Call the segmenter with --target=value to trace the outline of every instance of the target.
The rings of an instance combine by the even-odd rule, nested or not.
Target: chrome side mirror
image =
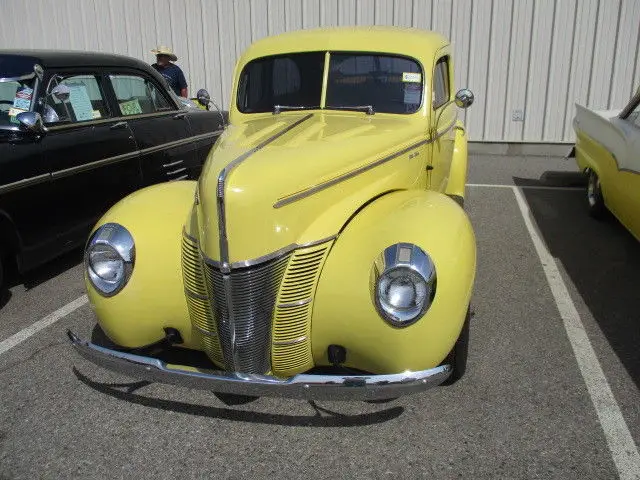
[[[455,96],[455,102],[457,107],[465,109],[472,105],[474,101],[474,93],[470,90],[465,88],[458,91]]]
[[[16,117],[20,125],[21,129],[33,134],[42,135],[47,132],[47,128],[45,127],[41,116],[39,113],[30,111],[32,112],[23,112],[19,113]]]
[[[204,106],[208,105],[211,101],[210,95],[206,89],[201,89],[197,91],[196,97],[199,102]]]

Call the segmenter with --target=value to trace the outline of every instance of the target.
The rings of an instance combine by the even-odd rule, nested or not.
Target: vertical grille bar
[[[215,267],[207,265],[206,270],[207,287],[213,303],[213,311],[226,368],[237,372],[261,374],[269,372],[271,368],[270,356],[272,318],[277,294],[291,254],[287,255],[260,265],[230,272],[225,274]]]

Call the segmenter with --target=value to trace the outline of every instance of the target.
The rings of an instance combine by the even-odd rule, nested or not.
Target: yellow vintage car
[[[68,331],[72,344],[84,358],[131,377],[237,395],[342,400],[377,400],[393,398],[461,378],[466,368],[471,297],[476,267],[476,249],[473,229],[463,207],[467,169],[467,136],[457,112],[473,103],[473,94],[465,89],[454,94],[452,45],[445,37],[419,29],[369,28],[317,29],[288,33],[256,41],[239,59],[235,68],[230,123],[210,153],[199,180],[168,183],[140,190],[111,208],[96,225],[85,248],[86,288],[100,327],[116,347],[88,342]],[[154,353],[158,348],[193,352],[180,365]],[[206,365],[195,363],[205,352]]]
[[[589,213],[596,218],[602,218],[608,210],[640,241],[640,87],[624,109],[604,111],[593,110],[577,104],[573,125],[576,133],[575,156],[578,167],[588,175],[587,198]]]

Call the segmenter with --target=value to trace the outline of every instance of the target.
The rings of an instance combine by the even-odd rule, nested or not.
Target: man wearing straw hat
[[[183,73],[179,66],[171,62],[177,61],[177,57],[169,47],[165,46],[159,46],[155,49],[150,51],[156,55],[156,62],[151,66],[154,68],[165,78],[169,86],[176,94],[176,95],[188,98],[187,82]]]

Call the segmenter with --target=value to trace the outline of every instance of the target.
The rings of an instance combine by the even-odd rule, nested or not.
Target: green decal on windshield
[[[140,105],[137,99],[126,101],[127,102],[120,103],[120,109],[123,115],[132,115],[141,114],[142,110]]]

